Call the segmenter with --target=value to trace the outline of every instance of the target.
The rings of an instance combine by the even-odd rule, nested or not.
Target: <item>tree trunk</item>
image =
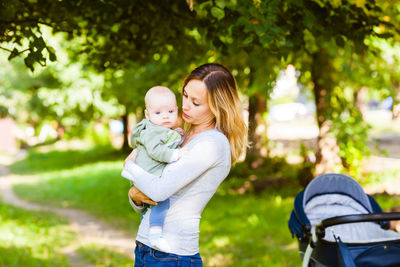
[[[249,97],[249,139],[251,143],[251,147],[247,151],[246,160],[251,168],[256,168],[260,166],[263,162],[264,158],[267,154],[266,141],[267,126],[266,122],[263,117],[263,116],[267,109],[266,106],[266,101],[264,97],[260,94],[256,94]]]
[[[128,126],[129,128],[128,121],[128,112],[127,112],[123,115],[122,116],[122,121],[124,126],[123,129],[123,142],[121,150],[124,151],[129,151],[130,149],[128,141]]]
[[[337,166],[342,164],[341,159],[338,154],[339,150],[336,139],[331,133],[332,125],[329,114],[329,105],[333,87],[331,74],[333,71],[331,63],[329,60],[329,56],[327,52],[323,47],[320,50],[312,55],[313,61],[311,71],[312,80],[314,84],[314,94],[315,98],[317,122],[319,127],[319,134],[318,138],[314,176],[329,172],[335,172]]]
[[[367,87],[362,87],[354,92],[353,95],[353,104],[360,112],[364,117],[365,110],[366,112],[365,98],[368,90]]]

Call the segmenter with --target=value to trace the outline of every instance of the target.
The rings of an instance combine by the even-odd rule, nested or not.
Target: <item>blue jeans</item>
[[[179,267],[202,267],[203,265],[202,260],[199,253],[191,256],[181,256],[174,254],[170,253],[166,253],[153,249],[142,243],[136,240],[135,257],[135,262],[134,266],[137,267]]]

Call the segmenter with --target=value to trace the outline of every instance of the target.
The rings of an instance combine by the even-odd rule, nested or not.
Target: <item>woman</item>
[[[182,91],[182,116],[185,123],[185,136],[181,146],[189,149],[187,153],[178,161],[168,164],[163,171],[161,178],[148,173],[134,163],[135,154],[127,157],[125,168],[133,178],[135,186],[129,192],[131,203],[136,210],[140,210],[143,203],[152,203],[170,198],[170,206],[164,223],[163,236],[170,246],[170,253],[161,252],[149,247],[149,212],[143,215],[136,240],[135,261],[135,266],[179,266],[202,266],[202,262],[199,252],[199,224],[202,211],[230,170],[231,165],[237,161],[247,146],[247,128],[242,118],[242,111],[235,81],[229,70],[218,64],[204,64],[194,69],[184,81]]]

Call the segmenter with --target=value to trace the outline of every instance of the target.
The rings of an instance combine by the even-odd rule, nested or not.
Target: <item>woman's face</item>
[[[185,122],[192,124],[194,126],[209,126],[214,123],[214,116],[209,107],[208,100],[208,92],[206,86],[202,81],[194,79],[195,80],[190,80],[183,90],[182,109],[182,116]]]

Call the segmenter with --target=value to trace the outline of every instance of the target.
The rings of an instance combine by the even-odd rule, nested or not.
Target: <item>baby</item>
[[[156,175],[161,176],[163,170],[166,164],[177,160],[182,157],[186,150],[178,147],[183,133],[182,129],[171,130],[176,126],[178,119],[178,110],[175,95],[169,88],[161,86],[156,86],[149,89],[145,96],[145,118],[132,129],[130,138],[132,149],[137,148],[137,154],[136,163],[147,171]],[[162,235],[162,230],[166,214],[169,208],[169,199],[159,202],[157,206],[151,206],[149,240],[152,246],[160,251],[169,252],[170,248],[168,244]],[[121,174],[125,178],[130,179],[130,174],[123,170]]]

